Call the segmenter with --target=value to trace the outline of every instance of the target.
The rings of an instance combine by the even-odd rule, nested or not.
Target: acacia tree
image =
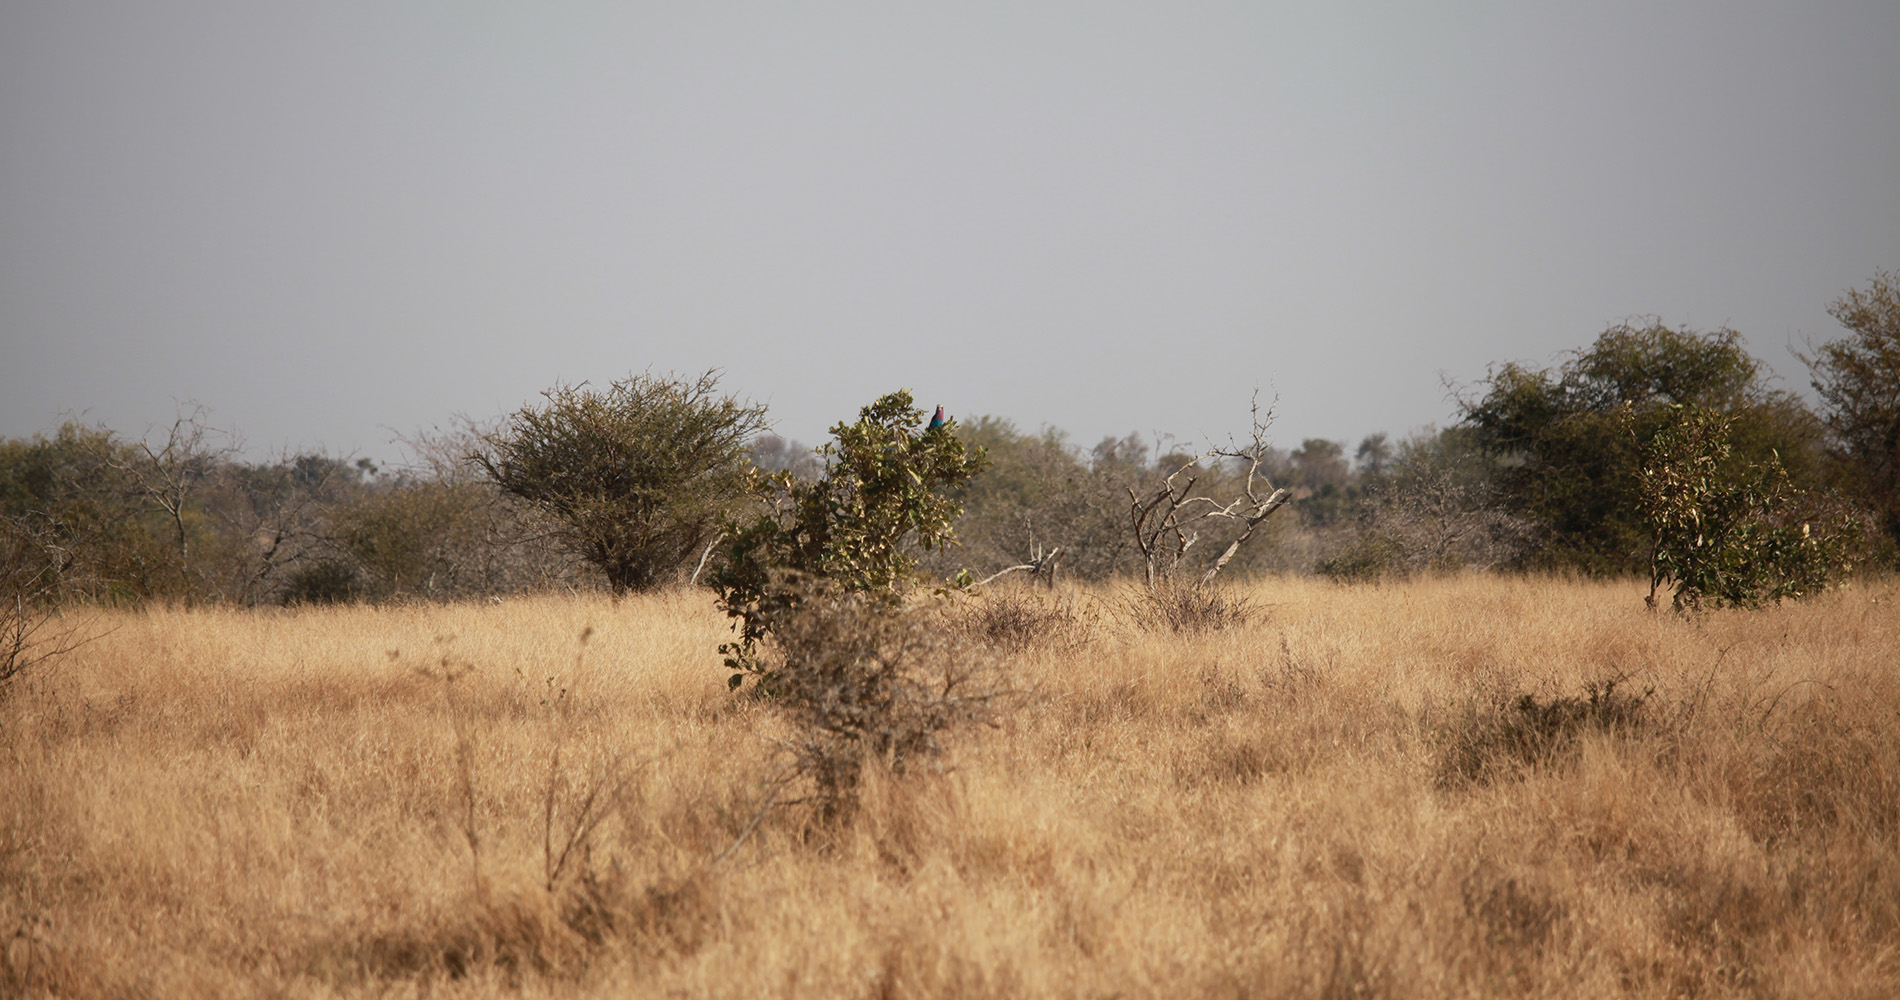
[[[496,486],[551,518],[566,542],[605,575],[615,594],[653,589],[702,551],[747,492],[747,451],[754,435],[766,428],[765,407],[717,394],[717,370],[689,379],[640,374],[611,383],[605,390],[560,385],[543,393],[545,404],[527,406],[509,416],[498,430],[481,435],[483,447],[470,457]]]
[[[1852,466],[1868,501],[1874,506],[1890,536],[1900,541],[1900,274],[1885,272],[1877,274],[1867,289],[1853,289],[1829,308],[1832,315],[1853,335],[1821,346],[1813,355],[1802,358],[1810,367],[1813,385],[1825,407],[1824,415],[1836,453]]]

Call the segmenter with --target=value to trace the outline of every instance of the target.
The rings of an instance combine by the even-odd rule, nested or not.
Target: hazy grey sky
[[[1500,359],[1551,362],[1625,316],[1738,330],[1792,388],[1807,382],[1788,345],[1836,335],[1826,304],[1900,256],[1900,2],[957,4],[6,2],[0,12],[0,436],[51,429],[67,410],[136,434],[193,398],[245,433],[254,453],[308,445],[387,458],[391,433],[514,408],[555,382],[723,367],[726,388],[769,402],[780,432],[809,442],[885,390],[911,386],[924,404],[1066,428],[1082,443],[1133,430],[1197,437],[1242,428],[1255,384],[1279,389],[1278,442],[1404,430],[1449,417],[1441,376],[1468,383]]]

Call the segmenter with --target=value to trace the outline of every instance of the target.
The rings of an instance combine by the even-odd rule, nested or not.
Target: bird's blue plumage
[[[945,408],[940,404],[936,409],[935,413],[928,426],[928,430],[934,430],[943,426],[946,422]]]

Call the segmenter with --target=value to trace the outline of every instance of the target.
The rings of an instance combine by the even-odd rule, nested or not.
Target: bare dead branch
[[[1043,578],[1052,586],[1054,582],[1054,571],[1057,559],[1063,548],[1058,545],[1045,553],[1038,544],[1033,547],[1030,561],[1005,568],[976,582],[975,586],[984,586],[1010,573],[1026,571],[1034,578],[1039,577]]]
[[[1230,562],[1266,519],[1292,501],[1291,492],[1274,486],[1262,466],[1269,450],[1267,433],[1277,401],[1262,415],[1256,390],[1251,408],[1251,434],[1245,445],[1230,436],[1227,447],[1211,447],[1171,471],[1148,493],[1138,494],[1133,487],[1128,488],[1130,527],[1144,560],[1146,583],[1151,592],[1174,577],[1186,556],[1200,538],[1199,526],[1223,521],[1240,525],[1240,533],[1201,576],[1200,584],[1210,583]],[[1193,493],[1201,475],[1189,473],[1205,461],[1224,460],[1240,467],[1243,477],[1239,495],[1225,500]]]

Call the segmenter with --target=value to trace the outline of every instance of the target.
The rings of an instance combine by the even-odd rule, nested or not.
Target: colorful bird
[[[945,406],[939,405],[936,409],[935,413],[928,426],[927,430],[935,430],[943,426],[946,422]]]

